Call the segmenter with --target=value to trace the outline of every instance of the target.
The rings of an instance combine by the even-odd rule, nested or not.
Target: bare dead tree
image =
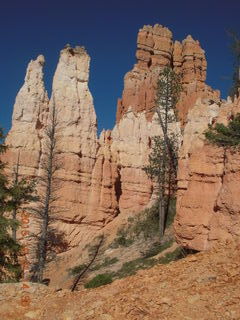
[[[71,292],[73,292],[76,288],[80,280],[90,268],[92,264],[93,264],[99,253],[99,251],[103,243],[104,239],[104,235],[102,235],[101,234],[99,243],[94,247],[93,254],[91,260],[89,262],[85,267],[77,276],[74,280],[73,285],[71,287]]]
[[[33,270],[32,280],[38,282],[42,282],[44,269],[46,264],[48,247],[48,238],[51,227],[51,223],[54,219],[56,211],[55,203],[57,199],[57,191],[59,188],[59,183],[56,177],[56,173],[59,169],[61,165],[57,157],[57,148],[56,150],[58,135],[57,136],[58,126],[57,114],[56,110],[55,101],[53,98],[53,103],[49,118],[49,123],[44,132],[45,137],[44,138],[43,155],[41,163],[41,169],[42,171],[39,180],[39,200],[37,208],[34,210],[37,215],[40,227],[40,231],[37,237],[37,260]]]
[[[14,184],[17,185],[19,180],[19,171],[20,155],[20,150],[18,153],[16,168],[14,168]],[[12,226],[12,237],[15,242],[16,240],[16,238],[17,226]],[[16,206],[14,206],[12,212],[12,217],[15,221],[17,214],[17,210]]]

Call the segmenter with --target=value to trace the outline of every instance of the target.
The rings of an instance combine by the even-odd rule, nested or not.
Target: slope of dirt
[[[71,293],[68,289],[56,292],[49,288],[38,285],[32,285],[30,289],[25,290],[30,299],[30,305],[26,307],[21,306],[20,300],[23,292],[19,284],[0,284],[0,319],[9,320],[26,320],[30,319],[39,320],[136,320],[140,319],[153,320],[195,319],[200,320],[233,319],[240,320],[240,244],[229,243],[220,246],[208,252],[204,252],[189,256],[184,259],[165,265],[158,265],[148,270],[142,270],[135,275],[121,280],[117,280],[111,284],[94,289]]]

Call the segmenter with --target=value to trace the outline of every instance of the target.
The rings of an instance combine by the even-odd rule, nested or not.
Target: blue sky
[[[0,58],[0,126],[8,130],[11,124],[11,117],[14,101],[17,93],[23,83],[26,67],[29,61],[36,58],[38,54],[42,54],[46,57],[45,76],[46,87],[50,96],[52,79],[59,55],[60,50],[68,43],[72,45],[84,45],[91,57],[90,80],[89,85],[94,98],[94,103],[97,115],[99,129],[114,127],[117,99],[121,94],[123,87],[123,78],[126,72],[130,70],[135,62],[136,38],[138,30],[145,24],[153,24],[157,23],[167,26],[173,33],[175,40],[182,40],[189,34],[199,40],[206,53],[208,64],[207,83],[213,87],[221,90],[222,96],[226,97],[230,84],[232,69],[232,57],[230,51],[230,41],[225,30],[231,29],[240,33],[240,0],[206,0],[198,1],[190,0],[175,1],[135,0],[109,1],[105,0],[97,1],[54,1],[17,1],[6,1],[2,0],[0,6],[0,37],[1,41]]]

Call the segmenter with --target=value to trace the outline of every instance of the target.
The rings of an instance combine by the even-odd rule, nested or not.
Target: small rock
[[[160,304],[168,304],[166,305],[171,306],[172,304],[171,300],[169,300],[171,299],[167,297],[163,297],[160,302]]]
[[[193,256],[191,257],[189,257],[188,261],[190,262],[194,262],[198,261],[197,257]]]
[[[195,303],[196,301],[200,300],[200,295],[198,294],[191,296],[188,298],[188,302],[191,304]]]
[[[103,314],[102,316],[101,314],[101,320],[112,320],[113,319],[111,315],[107,314]]]
[[[26,313],[25,312],[25,316],[31,319],[35,319],[34,320],[38,319],[38,318],[40,314],[40,310],[35,310],[37,311],[30,311]]]

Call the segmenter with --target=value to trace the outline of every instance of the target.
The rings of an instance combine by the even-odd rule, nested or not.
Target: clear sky
[[[189,34],[199,40],[206,53],[208,64],[207,84],[222,91],[222,97],[226,97],[229,88],[232,71],[232,59],[230,51],[230,41],[225,30],[231,29],[240,33],[240,0],[234,0],[171,0],[137,0],[111,0],[72,0],[64,1],[26,0],[10,1],[2,0],[0,6],[0,37],[1,41],[0,58],[0,126],[8,130],[11,123],[11,116],[16,95],[23,83],[27,65],[30,60],[36,58],[38,54],[42,54],[46,57],[45,76],[45,84],[50,96],[52,79],[59,55],[60,50],[67,44],[85,46],[91,57],[90,78],[89,86],[94,98],[94,103],[97,115],[99,129],[113,127],[115,118],[117,98],[121,96],[124,74],[132,68],[135,62],[136,38],[138,30],[145,24],[151,25],[158,23],[168,27],[173,33],[175,40],[182,40]]]

